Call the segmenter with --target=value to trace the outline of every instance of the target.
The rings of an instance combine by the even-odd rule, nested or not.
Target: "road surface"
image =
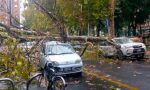
[[[86,61],[84,62],[86,67],[93,71],[98,72],[104,75],[105,76],[107,76],[115,81],[119,82],[125,86],[126,86],[127,90],[131,90],[131,87],[136,89],[139,90],[149,90],[150,88],[150,63],[148,63],[144,61],[133,61],[135,62],[127,61],[118,61],[120,62],[113,64],[115,63],[104,63],[102,65],[100,61],[93,60],[95,61],[92,60],[90,61]],[[115,84],[117,84],[116,82]],[[119,83],[118,85],[120,85]]]

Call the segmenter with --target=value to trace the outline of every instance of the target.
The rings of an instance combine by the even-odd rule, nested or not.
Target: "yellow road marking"
[[[127,84],[125,84],[121,82],[116,80],[112,80],[112,79],[103,75],[98,72],[94,72],[89,69],[85,68],[87,69],[84,68],[84,73],[88,74],[86,75],[91,75],[97,78],[108,81],[115,84],[128,89],[131,90],[139,90],[139,89],[134,87]]]

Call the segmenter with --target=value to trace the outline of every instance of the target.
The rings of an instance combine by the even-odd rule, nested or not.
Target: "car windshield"
[[[75,52],[72,47],[71,45],[67,44],[57,44],[53,45],[47,45],[46,52],[46,54],[50,55],[54,55],[65,54],[71,54]]]
[[[114,41],[118,44],[124,44],[134,42],[128,38],[124,37],[125,38],[115,38]]]

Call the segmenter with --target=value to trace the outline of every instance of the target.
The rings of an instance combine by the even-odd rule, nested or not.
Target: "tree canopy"
[[[109,0],[98,0],[100,1],[94,0],[66,0],[68,1],[60,0],[54,0],[51,2],[49,2],[49,0],[42,1],[44,0],[41,0],[37,1],[47,9],[47,10],[55,15],[56,15],[57,19],[65,25],[66,29],[70,30],[68,31],[70,32],[74,30],[74,32],[79,32],[80,36],[81,35],[83,34],[83,30],[84,28],[86,33],[87,31],[87,24],[89,23],[92,29],[94,25],[95,27],[99,19],[103,20],[109,16],[109,8],[108,4]],[[51,24],[46,21],[49,19],[50,23],[52,21],[48,18],[47,20],[45,18],[45,20],[40,16],[43,15],[34,11],[34,12],[34,16],[32,10],[36,10],[31,6],[29,6],[27,10],[25,11],[28,15],[25,15],[26,21],[24,22],[28,23],[31,28],[37,26],[40,28],[42,28],[38,26],[44,26],[43,27],[42,29],[47,29],[48,25],[49,24],[49,25]],[[39,25],[38,24],[39,19],[40,20],[42,20],[42,22],[39,22]],[[47,16],[43,16],[46,18],[47,18]],[[32,14],[31,17],[30,14]],[[36,20],[37,22],[37,23],[35,22]],[[35,8],[37,9],[39,8]],[[29,14],[27,13],[31,13]],[[31,23],[32,21],[32,25]],[[35,14],[36,13],[36,16]],[[30,19],[31,18],[33,19]]]
[[[116,9],[115,13],[116,19],[116,23],[118,27],[121,26],[119,27],[128,26],[130,30],[131,28],[133,31],[132,30],[134,37],[136,34],[136,30],[138,25],[144,24],[147,19],[149,18],[150,12],[150,0],[118,0],[117,8]]]

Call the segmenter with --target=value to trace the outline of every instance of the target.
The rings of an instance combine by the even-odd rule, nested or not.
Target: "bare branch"
[[[6,30],[6,31],[8,34],[9,35],[17,39],[23,40],[25,38],[22,37],[10,30],[10,27],[5,25],[1,23],[0,22],[0,26],[4,27]]]
[[[55,15],[50,12],[49,12],[40,4],[34,0],[33,1],[38,9],[39,7],[40,9],[40,11],[44,13],[50,17],[53,23],[57,29],[60,35],[60,36],[65,43],[67,40],[67,34],[64,29],[64,25],[59,21]]]

